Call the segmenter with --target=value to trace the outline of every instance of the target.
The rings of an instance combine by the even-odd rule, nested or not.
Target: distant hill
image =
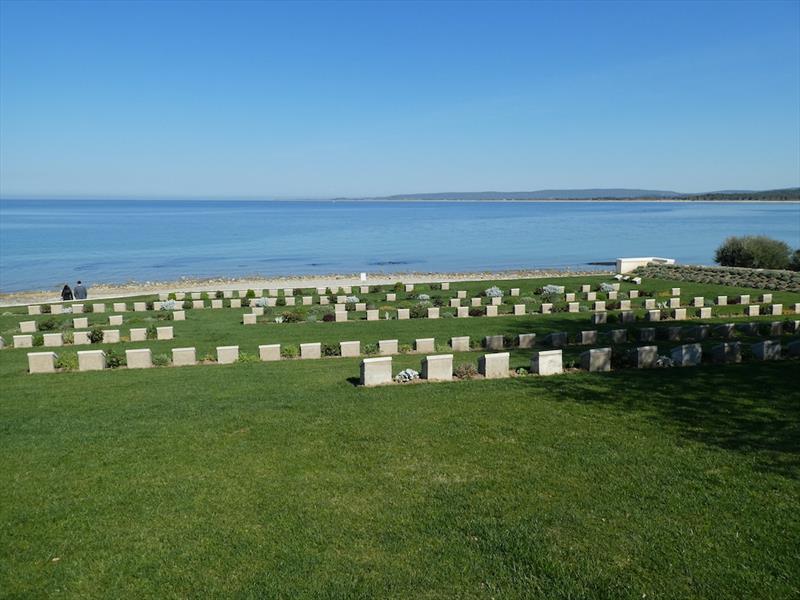
[[[593,188],[589,189],[554,189],[531,191],[503,192],[496,191],[427,193],[403,194],[359,199],[398,201],[404,200],[431,201],[458,200],[489,201],[516,200],[578,200],[607,199],[630,200],[655,199],[670,199],[716,201],[755,200],[800,200],[800,188],[791,188],[761,191],[731,190],[700,193],[682,193],[673,191],[618,188]]]

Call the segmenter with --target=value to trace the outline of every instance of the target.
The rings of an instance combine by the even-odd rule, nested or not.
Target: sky
[[[316,2],[48,2],[1,0],[0,5],[0,197],[247,198],[311,198],[458,191],[516,191],[555,188],[627,187],[695,192],[726,189],[769,189],[800,186],[800,2]]]

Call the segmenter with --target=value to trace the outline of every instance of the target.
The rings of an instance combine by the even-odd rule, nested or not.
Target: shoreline
[[[121,284],[100,283],[89,287],[86,302],[97,300],[181,291],[187,292],[236,290],[245,288],[328,287],[333,284],[354,286],[363,285],[388,285],[401,281],[405,283],[418,283],[520,279],[548,277],[567,277],[587,275],[610,275],[615,272],[612,268],[579,270],[563,269],[522,269],[472,272],[399,272],[367,274],[367,281],[361,281],[359,273],[335,273],[324,275],[297,275],[273,277],[194,278],[188,277],[164,281],[133,281]],[[61,303],[60,290],[28,290],[24,291],[0,293],[0,308],[40,303]]]

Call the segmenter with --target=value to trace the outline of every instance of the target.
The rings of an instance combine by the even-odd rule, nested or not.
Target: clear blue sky
[[[638,187],[687,191],[800,186],[800,2],[458,3],[454,2],[272,3],[244,2],[4,2],[0,3],[0,192],[3,196],[243,197],[318,197],[423,192],[598,187]]]

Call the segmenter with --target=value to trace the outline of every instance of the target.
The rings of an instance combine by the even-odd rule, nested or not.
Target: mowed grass
[[[0,351],[0,596],[18,597],[530,598],[576,598],[797,597],[800,584],[800,361],[593,374],[364,388],[353,386],[359,360],[346,358],[33,376],[24,373],[25,350]],[[357,331],[353,338],[420,337],[435,326],[437,336],[508,332],[517,327],[548,328],[547,316],[409,322],[243,326],[233,322],[234,311],[205,311],[175,324],[178,338],[162,347],[211,346],[231,328],[250,343],[270,332],[260,343],[308,341],[304,328]],[[585,315],[552,315],[554,330],[572,322],[576,328],[591,328]],[[395,356],[395,370],[419,366],[419,356]],[[530,354],[515,350],[513,364],[526,365]],[[463,353],[455,361],[474,360],[478,353]],[[448,327],[475,328],[458,334]]]

